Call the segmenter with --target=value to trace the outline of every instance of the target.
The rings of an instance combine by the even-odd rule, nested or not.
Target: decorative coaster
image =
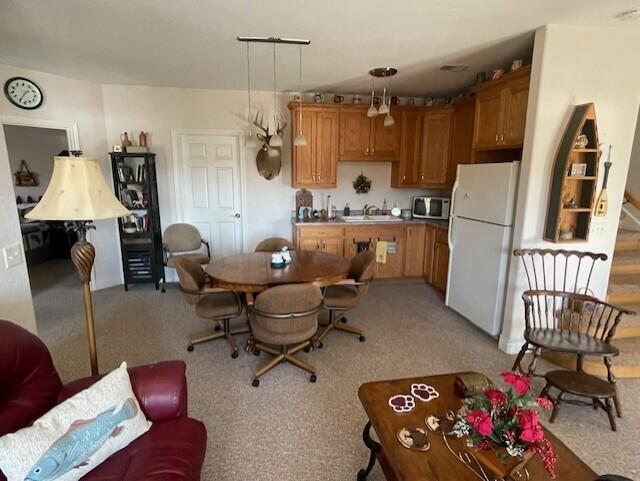
[[[455,423],[455,415],[451,410],[444,415],[430,415],[425,418],[425,423],[430,430],[434,432],[448,436],[453,435],[452,431]]]
[[[396,413],[407,413],[411,411],[415,408],[415,402],[413,397],[409,395],[395,395],[390,398],[388,402],[389,406],[391,406]]]
[[[439,397],[439,393],[432,386],[420,383],[418,384],[411,384],[411,394],[416,398],[424,402],[428,402],[434,399]]]
[[[430,447],[426,430],[418,427],[404,427],[397,434],[399,442],[406,448],[416,451],[427,451]]]

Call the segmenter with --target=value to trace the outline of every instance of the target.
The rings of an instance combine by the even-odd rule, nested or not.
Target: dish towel
[[[383,264],[385,264],[387,260],[388,242],[386,241],[378,241],[376,244],[376,262]]]

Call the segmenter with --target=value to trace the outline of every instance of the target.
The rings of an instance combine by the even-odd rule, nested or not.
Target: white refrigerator
[[[449,243],[450,255],[445,303],[480,328],[493,336],[499,335],[501,327],[505,300],[508,268],[511,256],[512,233],[520,162],[459,165],[452,193],[449,233]]]

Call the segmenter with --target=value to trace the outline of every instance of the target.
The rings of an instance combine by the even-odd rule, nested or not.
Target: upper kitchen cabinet
[[[447,187],[448,166],[450,157],[453,120],[453,107],[447,106],[420,108],[404,108],[401,116],[400,151],[398,164],[392,166],[392,178],[391,183],[393,187],[420,188],[443,188]]]
[[[462,97],[453,104],[453,120],[451,148],[451,154],[448,166],[447,181],[447,185],[451,187],[455,181],[457,173],[457,166],[460,164],[472,164],[474,160],[472,147],[474,126],[475,108],[475,98],[471,97]]]
[[[305,146],[292,146],[292,186],[298,188],[332,188],[336,187],[338,151],[339,147],[339,136],[338,125],[339,115],[337,109],[319,106],[309,106],[303,105],[302,125],[308,144]],[[292,132],[297,133],[300,127],[299,120],[299,105],[291,103],[290,106],[293,122]]]
[[[391,182],[392,187],[415,187],[418,183],[421,155],[423,110],[415,109],[403,109],[401,115],[400,144],[400,149],[399,162],[393,164]]]
[[[530,65],[506,74],[499,79],[483,83],[474,87],[473,91],[477,93],[475,115],[475,122],[473,140],[473,148],[477,150],[502,149],[518,148],[523,145],[530,74]]]
[[[447,182],[447,172],[450,155],[451,137],[453,118],[453,110],[449,105],[447,107],[429,110],[424,113],[422,129],[422,139],[420,156],[419,183],[420,187],[427,187],[440,188],[446,186]]]
[[[398,161],[400,146],[400,139],[399,116],[396,116],[396,125],[388,127],[383,126],[384,116],[380,115],[372,118],[367,116],[367,107],[340,107],[339,112],[340,121],[339,126],[340,147],[339,152],[339,160],[362,161]]]

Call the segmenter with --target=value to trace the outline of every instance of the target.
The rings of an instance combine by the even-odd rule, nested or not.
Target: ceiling
[[[399,73],[393,80],[391,92],[395,95],[435,95],[454,92],[473,83],[477,71],[490,71],[497,66],[508,66],[513,58],[531,59],[534,29],[549,23],[640,28],[640,21],[622,22],[614,18],[617,13],[640,5],[640,0],[447,0],[277,0],[134,0],[0,0],[0,62],[103,83],[204,88],[246,89],[246,47],[235,39],[239,35],[308,38],[313,43],[304,49],[305,90],[350,93],[370,92],[371,81],[366,72],[375,66],[397,66]],[[264,44],[251,46],[253,89],[273,89],[272,46]],[[277,52],[278,90],[298,90],[298,46],[279,46]],[[465,73],[439,72],[443,64],[462,64],[470,67]]]

